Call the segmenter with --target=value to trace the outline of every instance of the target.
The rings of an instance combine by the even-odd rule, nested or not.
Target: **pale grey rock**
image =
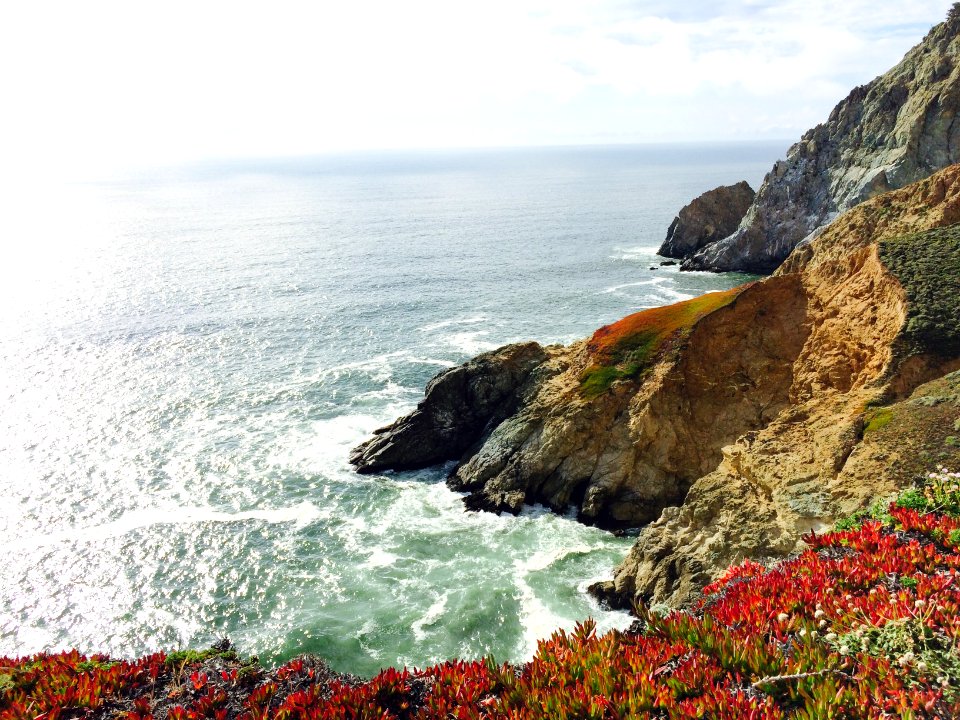
[[[864,86],[856,87],[832,112],[826,122],[808,131],[769,172],[738,229],[729,236],[703,247],[681,265],[686,270],[773,272],[805,237],[843,212],[876,195],[911,184],[960,159],[960,123],[955,122],[960,102],[960,15],[956,4],[945,22],[938,25],[891,70]]]

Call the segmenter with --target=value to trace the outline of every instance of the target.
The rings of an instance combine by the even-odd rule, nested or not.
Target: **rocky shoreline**
[[[317,657],[301,655],[274,669],[263,668],[256,657],[242,658],[224,640],[207,651],[159,652],[132,660],[67,651],[0,659],[0,720],[52,720],[83,717],[92,720],[447,720],[451,718],[537,720],[548,717],[563,720],[645,718],[680,720],[693,717],[762,719],[839,717],[875,720],[898,717],[946,720],[960,715],[960,659],[956,652],[960,591],[955,582],[960,562],[960,473],[929,473],[919,486],[901,494],[894,501],[844,519],[832,532],[806,535],[807,549],[793,558],[768,567],[749,561],[732,567],[707,588],[690,612],[656,613],[638,605],[638,619],[629,630],[598,634],[592,620],[542,640],[528,663],[498,665],[493,658],[445,661],[423,669],[386,668],[367,680],[338,673]]]
[[[488,353],[434,378],[418,408],[354,450],[350,459],[360,472],[407,469],[454,460],[449,487],[466,493],[467,509],[517,513],[525,504],[542,503],[560,513],[575,509],[580,521],[611,529],[641,528],[635,547],[600,593],[611,604],[627,608],[636,601],[684,605],[730,564],[745,558],[781,558],[799,549],[800,537],[910,484],[916,471],[938,463],[960,464],[956,430],[947,417],[957,406],[954,372],[960,365],[956,327],[960,325],[960,165],[951,165],[960,135],[952,120],[960,95],[960,11],[956,8],[897,67],[841,102],[827,123],[812,130],[766,178],[734,235],[689,250],[716,231],[718,201],[745,203],[749,187],[718,188],[683,210],[670,230],[687,267],[775,271],[771,277],[746,286],[631,315],[568,347],[519,344]],[[910,419],[894,433],[875,432],[878,415]],[[702,265],[705,256],[737,256],[737,262]],[[933,385],[946,382],[942,401]]]
[[[960,449],[948,442],[955,431],[936,413],[957,407],[954,395],[922,404],[927,389],[960,366],[954,322],[942,322],[943,315],[960,319],[960,228],[960,165],[910,187],[881,196],[846,214],[771,277],[753,284],[630,316],[569,347],[509,346],[437,376],[418,409],[355,450],[350,459],[365,471],[417,465],[429,459],[438,426],[445,433],[461,432],[442,459],[458,461],[447,484],[467,494],[468,509],[517,512],[525,504],[540,502],[560,512],[574,507],[582,521],[609,528],[642,527],[635,548],[602,593],[611,604],[628,608],[635,600],[683,605],[724,568],[742,558],[782,557],[798,549],[802,533],[827,527],[838,518],[908,485],[920,463],[960,463]],[[902,418],[907,402],[914,432],[875,434],[867,430],[877,410]],[[934,282],[928,274],[941,259],[949,261]],[[906,242],[910,263],[897,261]]]

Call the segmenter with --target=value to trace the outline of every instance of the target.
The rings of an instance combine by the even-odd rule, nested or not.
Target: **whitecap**
[[[520,622],[523,629],[523,648],[521,653],[524,660],[530,660],[536,651],[539,640],[548,637],[558,628],[564,625],[564,618],[550,611],[546,606],[536,595],[526,579],[526,574],[515,577],[514,581],[519,593],[518,597]]]
[[[424,628],[432,625],[441,620],[446,609],[449,593],[445,591],[428,609],[425,614],[410,626],[417,641],[422,641],[427,637]]]
[[[426,325],[418,328],[418,332],[431,332],[453,326],[475,324],[485,322],[489,319],[484,315],[477,315],[460,319],[450,319]]]
[[[411,358],[412,361],[420,364],[429,365],[433,365],[445,368],[454,367],[456,363],[446,360],[430,358]]]
[[[625,288],[645,286],[658,285],[666,281],[668,278],[658,277],[646,280],[612,286],[600,291],[595,294],[606,294],[615,293]]]
[[[453,347],[459,351],[467,355],[474,355],[497,348],[498,344],[479,339],[482,337],[489,334],[488,331],[464,331],[466,332],[454,333],[443,338],[443,342]]]
[[[611,259],[620,260],[636,260],[642,257],[655,256],[659,249],[659,245],[642,245],[644,246],[624,247],[613,247],[614,254],[610,256]]]
[[[693,298],[696,296],[666,287],[658,287],[657,291],[673,298],[670,302],[676,302],[688,300]]]
[[[586,554],[592,552],[594,548],[581,543],[576,545],[564,547],[559,547],[548,550],[543,550],[533,553],[528,559],[521,561],[516,561],[515,566],[519,569],[527,573],[546,569],[556,562],[572,555]]]
[[[377,414],[362,413],[346,414],[313,422],[304,429],[288,432],[267,458],[270,465],[311,473],[318,472],[330,477],[345,471],[350,471],[348,456],[351,449],[370,437],[374,431],[413,409],[415,403],[402,392],[384,394],[393,401],[383,405]]]
[[[371,553],[366,562],[361,566],[367,568],[373,568],[386,567],[394,564],[397,560],[398,556],[392,553],[387,552],[379,548],[375,548]]]

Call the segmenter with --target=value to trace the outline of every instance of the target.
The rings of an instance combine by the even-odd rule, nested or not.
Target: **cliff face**
[[[788,401],[792,359],[801,349],[807,332],[803,306],[790,307],[788,301],[795,290],[788,281],[771,292],[752,285],[633,315],[568,348],[549,348],[541,365],[532,371],[514,412],[493,418],[480,437],[471,434],[449,444],[461,460],[448,481],[454,489],[469,492],[468,508],[516,512],[526,503],[541,502],[561,512],[575,506],[582,520],[608,527],[635,527],[656,519],[663,507],[681,502],[692,482],[720,462],[721,448],[747,430],[764,426]],[[421,406],[411,415],[378,432],[374,439],[356,449],[350,460],[362,471],[417,466],[424,447],[434,447],[436,435],[418,419],[438,415],[436,390],[452,370],[433,381]],[[772,300],[784,306],[783,316],[769,315],[764,306]],[[508,348],[484,360],[504,355]],[[415,424],[424,432],[410,432]]]
[[[960,463],[955,423],[960,422],[960,375],[942,376],[960,366],[954,337],[960,318],[960,216],[960,166],[953,166],[913,186],[877,198],[845,214],[809,245],[797,250],[774,276],[758,284],[770,292],[785,284],[797,289],[789,303],[804,305],[808,334],[793,362],[788,405],[762,430],[745,434],[723,449],[719,465],[693,483],[682,506],[666,509],[658,520],[644,529],[630,554],[603,590],[615,605],[637,600],[682,604],[730,563],[745,558],[779,557],[798,549],[800,534],[821,529],[846,514],[909,484],[918,473],[937,465]],[[910,262],[927,268],[933,276],[912,273],[893,258],[905,242],[914,254]],[[940,307],[946,322],[929,316],[930,307]],[[784,306],[770,303],[769,312],[780,316]],[[925,232],[951,226],[947,232]]]
[[[514,346],[480,358],[485,387],[499,387],[494,412],[476,412],[476,397],[493,397],[489,392],[470,391],[471,363],[435,379],[419,409],[356,450],[352,462],[365,471],[424,463],[423,448],[448,444],[447,458],[459,458],[449,485],[467,492],[469,508],[517,511],[525,503],[542,502],[558,510],[576,507],[582,520],[610,527],[644,526],[636,545],[603,594],[618,605],[634,599],[680,603],[730,563],[744,557],[781,556],[793,550],[803,532],[818,528],[907,483],[917,462],[960,461],[960,450],[947,440],[948,403],[922,401],[899,408],[917,387],[960,366],[954,344],[960,315],[960,229],[916,235],[960,222],[960,166],[954,166],[914,186],[879,197],[844,215],[815,241],[797,250],[776,275],[757,283],[630,316],[569,347]],[[937,407],[936,432],[867,432],[881,410],[914,422]],[[438,392],[446,377],[459,378],[456,392]],[[456,417],[473,417],[463,433]],[[920,281],[934,271],[937,282]]]
[[[706,245],[726,237],[736,230],[755,197],[755,192],[745,180],[734,185],[717,187],[704,193],[680,210],[678,214],[669,227],[666,239],[658,251],[659,255],[676,258],[685,258]]]
[[[934,27],[922,42],[911,50],[897,66],[865,86],[856,88],[832,112],[828,121],[807,132],[788,152],[786,160],[777,162],[767,175],[739,228],[729,236],[708,245],[682,264],[685,270],[740,270],[762,273],[772,272],[802,240],[846,210],[881,193],[908,185],[960,160],[960,123],[955,122],[960,100],[960,11],[955,5],[946,22]]]

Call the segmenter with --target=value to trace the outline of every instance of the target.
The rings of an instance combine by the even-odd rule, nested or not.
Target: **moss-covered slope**
[[[880,257],[885,266],[894,274],[906,291],[908,302],[908,315],[902,338],[902,349],[910,354],[927,353],[950,357],[960,354],[960,223],[952,226],[886,239],[879,244]]]

